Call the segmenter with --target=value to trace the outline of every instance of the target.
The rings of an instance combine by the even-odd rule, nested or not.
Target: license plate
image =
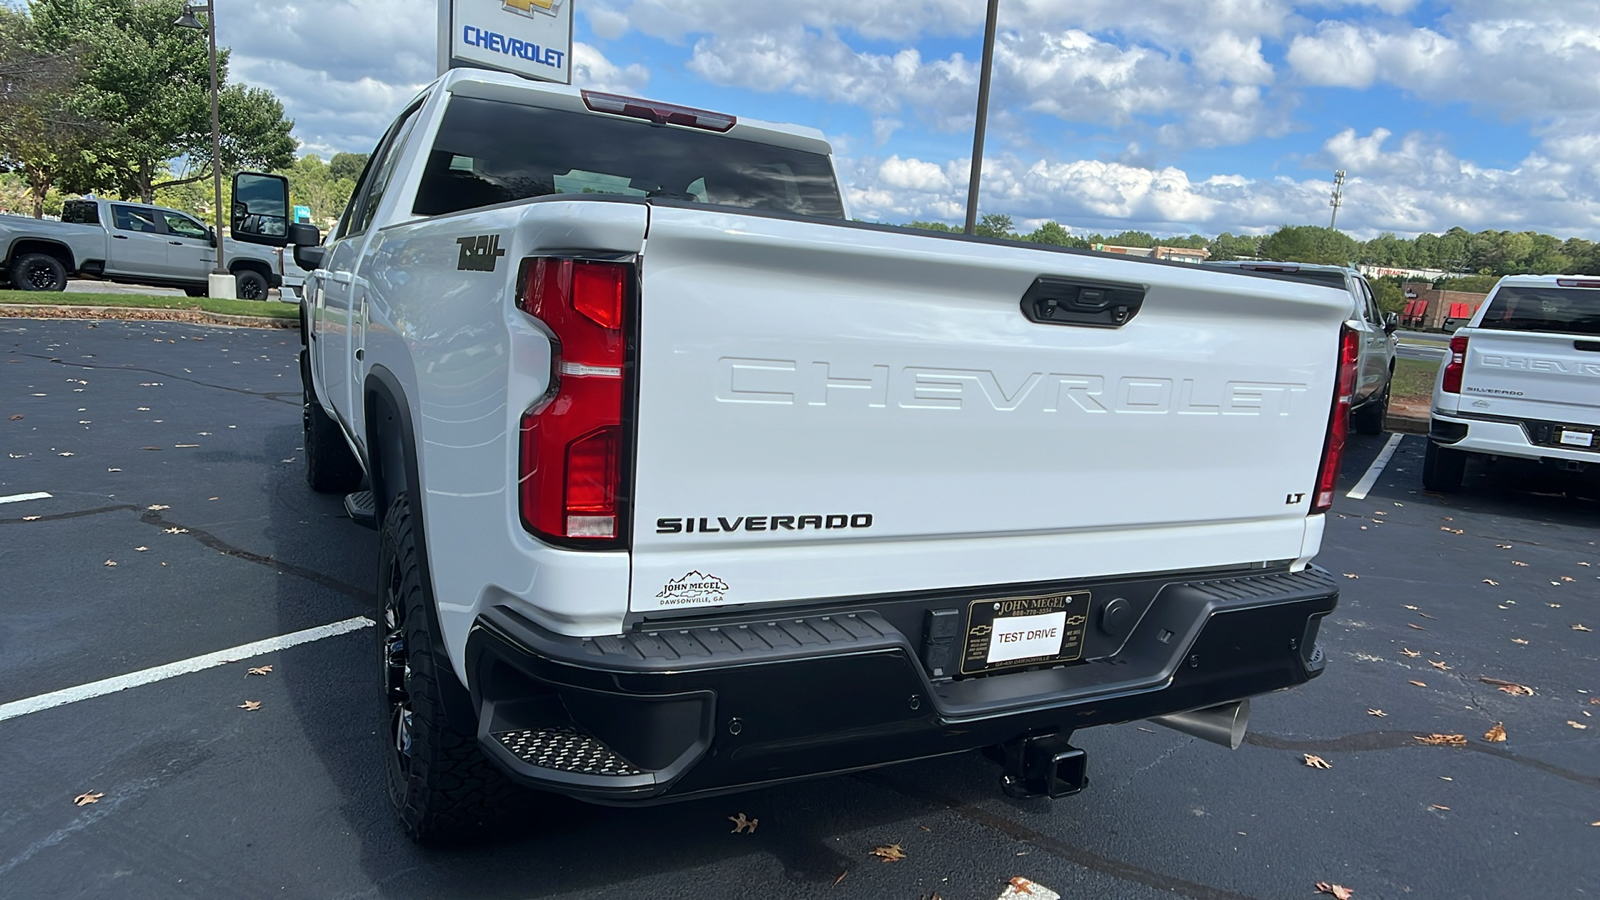
[[[1559,438],[1559,442],[1564,445],[1587,447],[1593,447],[1594,435],[1588,432],[1562,430]]]
[[[976,674],[1001,668],[1077,661],[1081,657],[1091,595],[1088,590],[1021,597],[974,601],[970,604],[961,667],[962,674]]]

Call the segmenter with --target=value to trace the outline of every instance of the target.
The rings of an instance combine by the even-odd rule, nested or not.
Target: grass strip
[[[0,290],[0,303],[64,306],[92,306],[158,309],[198,310],[217,314],[285,318],[297,318],[298,304],[273,301],[259,301],[111,293],[22,291],[16,290]]]
[[[1396,361],[1391,398],[1431,402],[1434,383],[1441,361],[1437,360],[1418,360],[1401,358]]]

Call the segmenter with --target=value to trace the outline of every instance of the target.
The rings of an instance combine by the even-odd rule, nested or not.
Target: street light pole
[[[220,152],[220,140],[218,64],[214,7],[214,0],[206,0],[205,6],[185,5],[182,15],[172,24],[177,27],[206,31],[208,40],[209,94],[213,157],[212,161],[214,190],[214,228],[216,240],[215,266],[208,279],[208,292],[211,296],[232,299],[236,296],[236,286],[226,267],[223,229],[222,178]],[[203,24],[195,17],[202,12],[207,16]]]
[[[965,224],[965,234],[974,235],[977,219],[979,189],[989,96],[999,0],[988,0],[984,44],[980,77],[976,124],[971,165]]]
[[[209,51],[210,113],[212,133],[214,197],[214,220],[217,239],[216,262],[212,275],[227,275],[228,271],[225,265],[222,194],[222,176],[221,169],[217,47],[214,8],[214,0],[207,0],[206,5]]]

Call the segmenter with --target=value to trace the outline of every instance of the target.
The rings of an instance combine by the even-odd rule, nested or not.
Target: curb
[[[1390,414],[1385,421],[1385,430],[1389,432],[1420,435],[1428,435],[1430,428],[1430,420],[1426,417],[1405,416]]]
[[[128,319],[140,321],[172,321],[196,324],[213,324],[237,326],[299,329],[299,317],[280,317],[248,316],[213,313],[196,309],[175,309],[142,307],[32,304],[0,304],[0,314],[17,317],[47,319]]]

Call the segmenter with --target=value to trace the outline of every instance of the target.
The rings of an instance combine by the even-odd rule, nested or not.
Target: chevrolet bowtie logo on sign
[[[553,16],[557,15],[561,0],[504,0],[504,10],[530,16],[541,14]]]

